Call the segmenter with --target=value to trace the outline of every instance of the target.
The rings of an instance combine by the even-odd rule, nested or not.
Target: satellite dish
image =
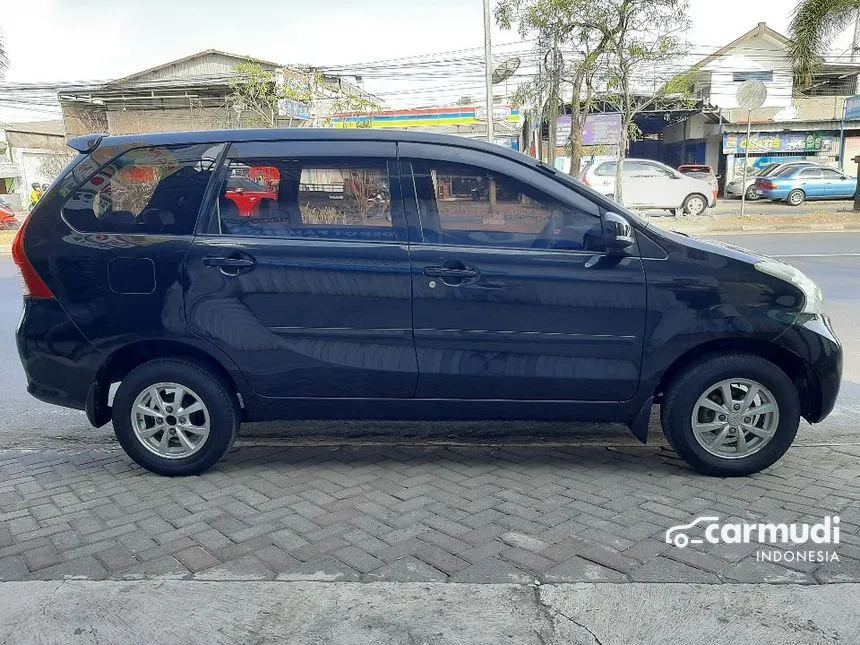
[[[498,84],[510,78],[518,69],[521,63],[521,59],[517,56],[508,59],[496,68],[492,73],[492,84]]]
[[[746,80],[738,87],[737,94],[737,102],[740,107],[749,111],[760,108],[764,103],[767,97],[767,88],[763,82],[755,80]]]

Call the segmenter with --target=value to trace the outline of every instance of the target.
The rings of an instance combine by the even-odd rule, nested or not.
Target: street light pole
[[[484,22],[485,73],[487,122],[487,138],[490,143],[494,143],[493,97],[492,80],[491,30],[491,21],[490,0],[483,0]]]

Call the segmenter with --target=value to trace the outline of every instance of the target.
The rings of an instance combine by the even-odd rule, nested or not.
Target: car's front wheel
[[[121,382],[114,397],[112,415],[116,437],[128,455],[144,468],[161,475],[175,476],[199,474],[211,467],[223,457],[235,441],[240,423],[240,414],[236,397],[223,379],[198,363],[181,359],[156,359],[143,364],[131,371]]]
[[[740,476],[757,472],[775,463],[789,448],[797,432],[800,418],[800,403],[797,390],[787,375],[776,365],[762,357],[746,353],[732,353],[706,358],[688,367],[679,374],[667,388],[661,410],[663,430],[672,446],[694,469],[705,474],[721,476]]]

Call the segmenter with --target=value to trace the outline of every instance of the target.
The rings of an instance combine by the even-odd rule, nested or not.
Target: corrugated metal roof
[[[265,68],[275,69],[286,66],[272,61],[212,49],[208,49],[182,58],[153,67],[113,81],[110,85],[132,83],[141,83],[158,80],[176,80],[207,76],[229,75],[237,63],[248,61],[260,64]]]
[[[52,120],[29,122],[7,123],[3,125],[2,129],[8,132],[15,132],[35,134],[61,136],[65,136],[65,130],[64,123],[62,119]]]

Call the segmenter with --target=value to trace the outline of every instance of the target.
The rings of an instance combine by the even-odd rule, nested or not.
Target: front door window
[[[448,245],[504,248],[573,250],[602,251],[602,231],[599,215],[595,206],[587,201],[580,206],[562,203],[513,178],[472,166],[442,162],[414,161],[413,172],[424,240]]]

